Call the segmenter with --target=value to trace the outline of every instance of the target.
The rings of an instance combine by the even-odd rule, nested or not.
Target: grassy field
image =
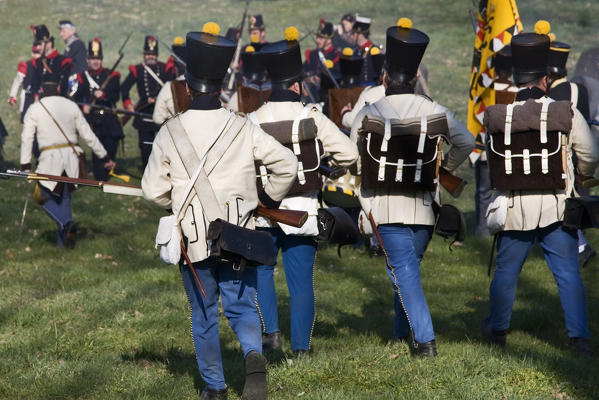
[[[0,181],[2,204],[0,223],[0,399],[193,399],[202,388],[191,340],[186,299],[177,269],[161,264],[152,246],[158,219],[164,212],[137,198],[105,195],[93,189],[79,189],[73,196],[74,219],[81,225],[81,235],[74,251],[55,248],[55,225],[35,204],[29,207],[22,239],[18,242],[18,227],[24,202],[34,186],[22,181]],[[478,326],[488,309],[489,278],[485,275],[491,240],[469,236],[466,242],[450,252],[441,238],[434,237],[422,263],[422,280],[437,334],[439,357],[432,360],[415,360],[405,344],[389,344],[393,314],[393,292],[381,258],[372,258],[360,251],[345,249],[341,260],[334,249],[322,245],[316,264],[317,313],[313,339],[314,353],[309,359],[292,359],[289,344],[288,296],[281,267],[276,274],[285,352],[269,357],[269,390],[272,399],[426,399],[539,398],[548,399],[599,398],[598,359],[580,360],[570,356],[556,287],[539,251],[532,252],[521,276],[507,349],[501,351],[481,343]],[[97,2],[43,2],[4,0],[0,4],[3,25],[0,85],[6,95],[18,61],[27,59],[31,39],[29,24],[46,23],[58,39],[57,20],[69,17],[80,26],[85,41],[98,34],[104,42],[105,60],[109,66],[121,41],[130,30],[135,31],[120,69],[124,73],[127,64],[140,61],[143,33],[135,24],[143,21],[167,40],[215,19],[224,28],[238,23],[242,0],[177,1]],[[465,116],[473,34],[467,11],[470,1],[421,0],[412,2],[368,1],[271,1],[252,1],[251,11],[264,13],[269,40],[279,39],[285,26],[312,27],[321,15],[335,22],[343,13],[356,11],[374,18],[373,36],[376,42],[384,40],[384,28],[403,16],[411,16],[415,25],[430,34],[431,42],[425,60],[430,72],[430,85],[435,98]],[[539,16],[550,20],[559,39],[573,43],[572,66],[583,49],[599,45],[598,28],[599,2],[520,0],[519,4],[524,26],[530,30]],[[221,327],[225,371],[233,400],[241,394],[243,367],[238,343],[223,316]],[[595,258],[582,272],[587,291],[590,326],[595,354],[599,353],[599,264]],[[3,153],[10,166],[18,166],[20,129],[17,113],[2,101],[0,113],[10,133]],[[120,154],[119,170],[139,176],[136,134],[130,126],[126,130],[125,154]],[[471,184],[456,203],[466,212],[471,235],[474,217],[473,188]],[[472,170],[463,165],[458,172],[472,181]],[[590,242],[599,249],[599,235],[589,231]]]

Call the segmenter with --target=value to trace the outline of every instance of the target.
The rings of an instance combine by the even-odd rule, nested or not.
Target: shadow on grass
[[[163,364],[170,373],[177,376],[187,375],[193,378],[194,387],[199,394],[204,389],[205,384],[199,372],[196,358],[194,353],[186,352],[176,348],[170,347],[165,351],[150,349],[144,347],[129,354],[122,354],[121,359],[125,362],[131,362],[143,366],[149,364]],[[223,342],[221,349],[223,364],[223,368],[228,388],[239,394],[243,391],[244,381],[245,377],[242,354],[238,351],[226,347]],[[233,362],[230,360],[239,360],[239,362]]]

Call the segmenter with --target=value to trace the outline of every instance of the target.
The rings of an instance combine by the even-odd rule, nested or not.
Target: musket
[[[73,178],[65,176],[59,176],[47,174],[33,173],[17,170],[10,169],[5,172],[0,172],[0,176],[7,177],[15,177],[24,178],[29,180],[42,181],[50,181],[74,184],[85,186],[97,187],[105,193],[126,195],[135,196],[143,196],[142,189],[139,187],[129,185],[113,183],[88,179]]]
[[[321,49],[318,48],[318,44],[316,40],[312,34],[310,32],[310,35],[317,46],[316,50],[318,54],[319,60],[322,66],[326,71],[331,80],[336,88],[340,88],[339,84],[326,64],[326,59]]]
[[[229,80],[227,86],[227,90],[230,94],[233,89],[234,82],[235,80],[235,76],[239,69],[239,60],[241,52],[242,40],[243,32],[247,15],[249,8],[250,0],[246,0],[245,7],[241,22],[238,29],[239,35],[236,48],[234,55],[230,73]]]
[[[119,48],[118,53],[119,56],[114,64],[110,70],[115,71],[118,66],[120,62],[124,56],[123,50],[133,32],[133,30],[126,38],[121,47]],[[112,74],[107,77],[107,78],[103,83],[98,90],[103,91],[105,90],[108,84],[112,78]],[[94,97],[93,101],[92,99],[92,104],[95,104],[97,100],[98,99]]]
[[[591,125],[599,126],[599,120],[593,119],[592,119],[588,121],[588,124]]]
[[[141,28],[147,32],[150,35],[156,38],[166,49],[171,55],[177,61],[182,65],[186,67],[186,62],[179,57],[174,52],[171,48],[172,47],[158,37],[160,36],[155,34],[148,28],[142,24],[139,24]]]
[[[152,114],[142,113],[117,108],[113,108],[106,106],[99,105],[91,103],[77,102],[75,103],[82,106],[88,106],[92,108],[107,111],[116,114],[122,114],[144,118],[152,119]]]
[[[0,177],[16,177],[39,181],[50,181],[76,184],[86,186],[98,187],[105,193],[117,194],[143,197],[142,188],[136,186],[99,181],[46,174],[36,173],[31,173],[23,171],[10,169],[5,172],[0,172]],[[274,221],[299,228],[304,224],[308,217],[308,212],[296,210],[272,209],[258,206],[255,211],[258,214]]]
[[[302,81],[302,83],[301,87],[303,87],[307,93],[312,103],[317,103],[316,99],[311,91],[308,86],[310,85],[306,84]]]
[[[459,177],[450,173],[449,171],[442,167],[439,167],[439,183],[455,198],[459,197],[467,183],[468,182]]]

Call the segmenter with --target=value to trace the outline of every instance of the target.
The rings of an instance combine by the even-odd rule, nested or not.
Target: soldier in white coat
[[[189,101],[187,93],[182,90],[176,90],[179,88],[173,88],[173,85],[184,87],[185,76],[184,75],[185,66],[172,57],[179,75],[172,81],[165,82],[156,99],[153,115],[153,119],[156,124],[161,125],[168,119],[172,118],[178,113],[186,111]],[[171,47],[174,54],[175,54],[184,61],[186,60],[186,49],[184,39],[176,36]]]
[[[366,215],[370,214],[379,231],[386,254],[387,271],[395,292],[395,321],[393,331],[393,340],[407,340],[411,332],[417,355],[422,357],[437,355],[433,324],[420,281],[420,263],[431,237],[435,220],[434,206],[439,202],[438,185],[431,179],[433,190],[423,188],[420,183],[418,162],[409,165],[392,153],[394,137],[389,137],[389,153],[380,146],[385,155],[375,160],[371,155],[370,136],[364,137],[363,123],[368,119],[383,119],[385,127],[387,122],[414,119],[419,123],[425,118],[430,121],[433,116],[446,121],[445,133],[452,147],[443,158],[442,166],[450,171],[458,167],[467,157],[474,147],[474,138],[463,124],[449,110],[426,97],[414,94],[418,67],[429,42],[428,35],[411,27],[411,20],[409,24],[390,27],[387,31],[386,59],[383,76],[386,97],[360,110],[352,126],[351,136],[358,144],[360,155],[357,172],[362,178],[359,194],[360,203]],[[405,149],[407,153],[414,154],[421,153],[420,140],[413,149]],[[433,152],[434,156],[429,163],[438,162],[439,152]],[[366,181],[375,181],[371,188]],[[424,156],[418,156],[421,163]]]
[[[178,134],[186,135],[198,159],[202,158],[215,142],[215,148],[222,142],[218,137],[236,129],[237,135],[206,177],[214,193],[215,201],[229,223],[254,228],[253,210],[261,203],[275,209],[293,183],[297,169],[297,160],[294,155],[256,125],[245,118],[222,108],[219,98],[220,88],[236,47],[235,43],[223,37],[204,32],[189,32],[186,38],[188,53],[186,83],[192,100],[187,111],[167,121],[157,134],[142,181],[143,197],[164,209],[172,209],[175,216],[183,206],[182,232],[192,267],[180,263],[180,268],[191,309],[192,333],[199,371],[206,384],[200,399],[226,399],[228,390],[223,372],[218,325],[219,296],[222,300],[222,308],[239,340],[245,359],[246,379],[242,399],[265,399],[267,394],[265,359],[262,355],[260,320],[256,306],[256,268],[248,267],[238,274],[233,263],[211,257],[207,236],[210,221],[207,216],[217,210],[204,210],[199,197],[207,194],[191,192],[189,206],[184,207],[184,196],[190,177],[172,138],[170,130],[179,125]],[[263,163],[273,172],[266,186],[257,191],[255,175],[255,162]],[[191,268],[195,271],[205,289],[205,298],[198,289]]]
[[[588,328],[585,291],[579,271],[578,258],[577,231],[563,226],[566,199],[572,196],[576,174],[592,177],[599,162],[599,147],[584,118],[574,105],[567,102],[555,102],[547,97],[547,62],[550,43],[548,23],[539,22],[535,27],[536,33],[523,33],[513,37],[511,42],[514,82],[519,88],[514,104],[506,106],[496,105],[488,108],[485,114],[485,125],[487,129],[487,148],[492,186],[499,191],[497,199],[488,207],[487,216],[489,227],[498,230],[496,269],[490,288],[490,316],[483,321],[481,329],[485,339],[502,347],[506,345],[506,334],[509,327],[519,274],[532,246],[538,241],[543,249],[544,257],[556,281],[565,317],[566,330],[574,351],[580,356],[591,356],[591,350],[588,341],[590,334]],[[539,130],[533,129],[519,135],[515,123],[522,119],[517,109],[525,105],[527,110],[536,107],[542,110],[539,115],[524,111],[524,116],[536,120],[526,121],[529,126],[539,126]],[[501,110],[505,106],[499,125],[509,127],[502,135],[494,136],[493,121],[498,121],[496,110]],[[568,131],[552,131],[553,121],[571,127]],[[519,151],[520,141],[541,138]],[[551,151],[554,137],[562,151]],[[576,169],[571,161],[574,151],[577,157]],[[562,157],[555,165],[552,161],[553,157]],[[557,177],[549,185],[546,180],[553,176]],[[561,109],[565,109],[559,117],[554,116]],[[510,107],[514,116],[507,117]],[[505,145],[505,151],[498,150]]]
[[[264,55],[273,90],[268,102],[248,117],[293,150],[299,160],[297,181],[281,204],[281,208],[305,210],[309,215],[308,220],[300,230],[283,224],[276,225],[262,219],[259,225],[272,234],[276,251],[281,250],[290,296],[291,332],[291,349],[297,354],[309,352],[315,314],[315,307],[313,277],[316,250],[318,195],[323,183],[317,169],[321,158],[326,154],[331,155],[334,164],[344,167],[352,165],[358,158],[357,147],[313,103],[305,105],[300,102],[302,65],[297,29],[290,26],[285,32],[285,40],[265,45],[260,51]],[[281,344],[274,279],[274,265],[258,266],[258,304],[264,327],[264,348],[279,349]],[[268,168],[260,167],[258,172],[261,185],[270,182]]]
[[[113,169],[115,164],[108,156],[106,151],[88,124],[77,104],[61,96],[58,83],[52,82],[44,82],[41,88],[42,99],[31,105],[25,115],[21,143],[21,154],[20,161],[22,170],[30,170],[34,138],[37,137],[41,153],[37,162],[36,172],[60,176],[64,174],[69,177],[79,178],[79,161],[77,153],[84,153],[78,145],[78,134],[92,150],[97,157],[103,161],[106,169]],[[74,244],[74,236],[76,227],[72,219],[70,198],[72,189],[71,185],[49,181],[39,181],[36,191],[36,201],[41,204],[44,210],[58,226],[57,244],[61,246]]]

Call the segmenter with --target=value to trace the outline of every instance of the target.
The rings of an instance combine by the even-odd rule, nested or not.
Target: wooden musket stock
[[[464,188],[467,183],[468,182],[452,174],[444,168],[440,166],[439,171],[439,183],[455,198],[460,196]]]
[[[293,210],[275,209],[269,209],[264,207],[258,206],[256,209],[256,213],[259,215],[277,222],[292,226],[298,228],[302,227],[306,221],[308,217],[308,213],[304,211]]]

